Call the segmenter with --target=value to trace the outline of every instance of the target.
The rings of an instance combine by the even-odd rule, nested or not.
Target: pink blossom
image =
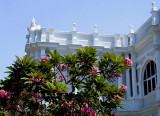
[[[70,110],[67,114],[66,112],[64,116],[68,116],[66,115],[71,116],[76,116],[76,114],[74,110]]]
[[[116,75],[117,78],[122,76],[119,74]]]
[[[121,87],[123,91],[127,91],[127,86],[123,85],[121,85]]]
[[[114,95],[114,98],[121,99],[123,99],[118,95]]]
[[[10,96],[6,96],[6,99],[10,99]]]
[[[37,94],[38,93],[34,93],[34,97],[38,100],[42,100],[44,98],[42,96]]]
[[[97,116],[96,112],[91,108],[87,106],[89,105],[87,103],[83,103],[83,108],[81,108],[81,113],[83,113],[85,115],[90,114],[90,116]]]
[[[37,78],[33,78],[35,77],[31,78],[30,77],[29,81],[36,82],[40,82],[41,81],[45,82],[45,79]]]
[[[6,97],[6,99],[10,99],[11,95],[11,92],[3,91],[5,90],[0,90],[0,98],[2,98]]]
[[[3,98],[7,95],[7,92],[3,90],[0,90],[0,97]]]
[[[93,66],[92,73],[92,74],[96,75],[97,72],[99,72],[98,67]]]
[[[51,108],[54,107],[54,104],[51,104],[50,106]]]
[[[65,80],[64,76],[60,75],[59,77],[61,80]]]
[[[68,66],[65,64],[61,64],[63,65],[59,66],[60,71],[62,71]]]
[[[88,108],[88,104],[87,103],[83,103],[83,107],[86,108]]]
[[[124,58],[126,59],[126,64],[127,66],[131,66],[133,63],[131,59],[129,59],[129,57]]]
[[[49,58],[45,56],[46,57],[41,58],[40,61],[44,61],[44,62],[49,60]]]
[[[66,106],[69,107],[73,104],[75,104],[75,102],[71,101],[69,102],[63,102],[65,103],[61,104],[61,108],[62,107]]]

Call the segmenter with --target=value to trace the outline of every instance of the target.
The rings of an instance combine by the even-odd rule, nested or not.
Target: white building
[[[124,84],[127,85],[127,97],[124,101],[125,105],[125,109],[119,111],[120,116],[160,116],[160,10],[157,9],[153,1],[152,6],[151,16],[135,33],[131,24],[130,29],[130,33],[121,35],[121,34],[110,35],[100,34],[99,35],[97,27],[95,24],[93,33],[83,33],[77,32],[75,23],[73,23],[73,30],[70,32],[57,31],[52,28],[47,29],[43,28],[36,24],[35,20],[33,18],[31,25],[28,29],[29,33],[26,37],[27,39],[25,50],[27,56],[34,56],[34,59],[39,59],[45,56],[50,49],[52,51],[56,49],[61,53],[61,55],[73,53],[75,52],[74,48],[75,49],[85,46],[92,46],[96,48],[101,57],[104,52],[108,51],[111,53],[115,53],[119,55],[129,56],[133,61],[134,65],[132,66],[132,70],[126,72],[126,73],[122,74],[122,78],[118,79],[118,85]]]

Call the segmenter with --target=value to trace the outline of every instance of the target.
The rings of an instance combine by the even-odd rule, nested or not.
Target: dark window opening
[[[143,74],[144,78],[144,95],[146,95],[151,92],[155,90],[156,88],[157,78],[156,63],[155,65],[154,61],[150,61],[146,66],[146,67],[144,71],[144,76]]]

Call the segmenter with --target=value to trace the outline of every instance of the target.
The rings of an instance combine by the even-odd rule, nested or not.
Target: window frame
[[[156,63],[152,60],[150,60],[146,65],[144,70],[143,73],[143,82],[144,96],[148,95],[153,92],[156,88],[157,80],[157,74]],[[153,70],[151,69],[154,64],[154,69],[156,70]],[[147,72],[148,70],[149,68],[149,73]],[[152,71],[154,71],[154,75],[153,72]],[[146,82],[147,85],[145,85]],[[156,82],[152,82],[153,81],[154,81]],[[154,85],[152,84],[154,83]],[[149,74],[151,75],[148,75]]]

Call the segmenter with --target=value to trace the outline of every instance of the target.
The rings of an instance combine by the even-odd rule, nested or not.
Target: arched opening
[[[145,77],[143,77],[144,91],[144,95],[146,95],[155,90],[157,81],[157,76],[156,65],[154,61],[149,61],[151,62],[148,62],[145,68],[143,76]]]

